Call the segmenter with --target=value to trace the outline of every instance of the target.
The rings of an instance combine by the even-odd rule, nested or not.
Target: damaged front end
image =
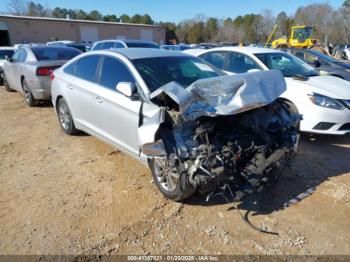
[[[296,149],[299,137],[298,130],[300,116],[292,104],[277,98],[285,91],[285,83],[283,77],[279,71],[265,71],[231,76],[227,76],[198,80],[186,89],[173,82],[159,89],[151,95],[152,101],[163,108],[158,128],[154,128],[154,121],[150,121],[154,131],[154,141],[142,144],[142,153],[149,158],[153,176],[158,187],[166,197],[176,200],[180,200],[189,197],[196,189],[202,192],[211,192],[227,184],[234,190],[236,200],[240,199],[247,193],[251,193],[259,189],[275,174],[281,170],[290,156]],[[146,121],[140,128],[146,130],[148,125]]]

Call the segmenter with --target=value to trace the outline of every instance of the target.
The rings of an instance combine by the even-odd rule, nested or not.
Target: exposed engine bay
[[[164,185],[166,190],[181,190],[189,186],[202,192],[211,192],[227,184],[234,190],[236,199],[240,199],[247,193],[251,193],[261,188],[267,181],[284,167],[291,154],[295,152],[299,137],[298,126],[301,118],[293,105],[286,101],[276,98],[283,90],[283,86],[279,85],[280,89],[272,88],[261,100],[261,92],[255,83],[255,94],[250,91],[244,77],[241,76],[228,81],[229,92],[223,92],[228,90],[224,84],[212,88],[216,92],[211,95],[207,93],[200,99],[197,90],[204,91],[203,86],[190,87],[192,94],[196,94],[195,99],[175,85],[176,92],[158,92],[157,97],[159,103],[166,106],[162,121],[155,135],[156,142],[144,144],[142,151],[163,166],[159,171],[159,182]],[[253,73],[260,83],[265,76],[260,73]],[[250,101],[244,105],[244,92],[248,93]],[[241,106],[237,106],[237,96],[240,92]],[[276,85],[280,79],[274,75],[274,80]],[[180,96],[185,99],[180,102],[175,100]],[[258,86],[265,88],[270,86],[262,84]],[[226,105],[222,106],[224,100]]]

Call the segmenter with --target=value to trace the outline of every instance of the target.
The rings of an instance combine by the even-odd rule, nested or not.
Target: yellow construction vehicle
[[[272,41],[272,47],[275,48],[287,47],[302,48],[310,48],[316,44],[317,40],[313,38],[312,39],[313,33],[313,28],[309,26],[292,26],[290,30],[289,38],[285,37],[281,38]],[[268,44],[276,30],[277,29],[277,25],[276,25],[271,33],[269,38],[266,44]]]
[[[271,46],[273,48],[289,48],[287,47],[296,48],[307,48],[314,49],[323,53],[329,55],[327,50],[322,47],[315,38],[312,38],[314,30],[311,26],[291,26],[289,36],[287,37],[280,38],[272,41]],[[274,34],[278,26],[276,24],[265,45],[265,47],[267,46]]]

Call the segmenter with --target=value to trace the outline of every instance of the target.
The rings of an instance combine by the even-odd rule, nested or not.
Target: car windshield
[[[7,58],[6,57],[6,56],[10,58],[10,56],[11,58],[14,52],[14,50],[0,50],[0,60],[3,59]]]
[[[32,48],[32,50],[35,56],[38,61],[57,60],[69,60],[78,55],[82,52],[74,48],[56,47],[35,47],[37,48]]]
[[[157,44],[153,43],[149,42],[151,43],[145,42],[126,42],[127,47],[132,48],[159,48],[159,46]]]
[[[259,53],[254,55],[270,69],[280,70],[285,77],[301,76],[304,77],[317,76],[319,75],[317,71],[303,61],[292,55],[285,53],[273,52],[275,53]]]
[[[133,63],[140,74],[146,83],[151,92],[168,83],[174,81],[185,87],[200,79],[216,77],[224,74],[197,58],[184,56],[172,56],[170,57],[158,57],[137,59],[133,60]]]

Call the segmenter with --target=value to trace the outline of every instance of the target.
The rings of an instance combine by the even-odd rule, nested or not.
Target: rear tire
[[[23,92],[26,104],[31,107],[37,106],[39,104],[39,100],[35,99],[32,94],[30,90],[27,85],[25,80],[23,80],[22,84]]]
[[[174,201],[180,201],[190,197],[195,191],[195,189],[189,182],[188,178],[188,174],[184,171],[179,170],[179,167],[177,167],[177,170],[169,170],[169,168],[166,164],[167,159],[162,159],[159,158],[155,159],[151,159],[150,163],[150,167],[154,181],[156,185],[162,194],[167,198]],[[172,172],[175,176],[170,176]]]
[[[59,122],[62,129],[66,134],[70,135],[74,135],[78,133],[79,131],[75,126],[70,110],[64,98],[62,98],[58,100],[57,105],[57,113]]]

